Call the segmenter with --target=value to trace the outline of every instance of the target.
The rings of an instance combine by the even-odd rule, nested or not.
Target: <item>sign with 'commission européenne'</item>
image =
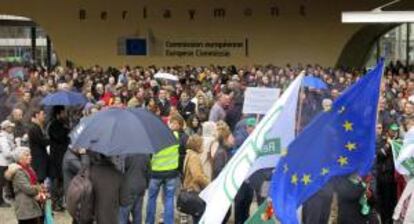
[[[238,40],[231,39],[231,40],[226,39],[218,40],[166,40],[164,46],[164,55],[168,57],[222,57],[243,56],[248,57],[248,40],[247,38],[243,40],[242,39]]]

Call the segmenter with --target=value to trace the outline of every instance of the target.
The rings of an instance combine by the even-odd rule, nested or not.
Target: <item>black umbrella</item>
[[[72,141],[72,148],[85,148],[108,156],[134,154],[150,154],[158,152],[160,150],[177,143],[176,139],[168,127],[156,116],[150,112],[144,109],[128,109],[112,108],[105,111],[101,111],[82,120],[72,132],[70,136]]]

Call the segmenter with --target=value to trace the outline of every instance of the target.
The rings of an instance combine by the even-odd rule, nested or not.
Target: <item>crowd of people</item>
[[[0,118],[1,122],[0,141],[0,174],[0,187],[4,193],[0,200],[0,207],[9,207],[12,200],[19,223],[40,223],[42,218],[41,206],[49,196],[55,212],[65,211],[65,195],[71,180],[86,162],[91,165],[90,176],[95,192],[95,221],[100,224],[128,223],[131,215],[133,223],[142,223],[144,198],[147,194],[146,224],[156,223],[157,197],[162,188],[163,214],[160,222],[171,224],[178,218],[181,223],[197,222],[200,218],[199,214],[192,214],[191,218],[185,214],[177,214],[174,202],[179,188],[199,192],[217,177],[231,157],[248,137],[258,122],[255,116],[243,114],[244,90],[248,87],[281,88],[282,93],[302,70],[308,75],[320,78],[328,85],[327,89],[304,88],[300,96],[301,111],[298,116],[298,133],[309,123],[316,114],[331,107],[333,101],[363,74],[365,70],[331,69],[316,65],[258,66],[239,67],[231,66],[218,66],[134,67],[124,66],[120,69],[95,66],[91,68],[66,68],[58,67],[50,71],[36,67],[28,67],[25,77],[9,77],[7,65],[2,65],[0,89]],[[408,179],[395,171],[391,146],[387,140],[401,138],[407,132],[414,117],[414,72],[398,62],[388,64],[385,71],[381,93],[377,131],[377,149],[376,162],[369,177],[355,177],[344,180],[336,180],[331,183],[343,187],[335,191],[339,196],[334,199],[317,198],[318,194],[303,209],[303,223],[315,223],[316,208],[312,203],[327,203],[328,214],[332,213],[331,204],[336,203],[339,211],[347,211],[347,217],[360,217],[364,223],[376,216],[385,224],[393,222],[393,212]],[[126,158],[125,169],[121,172],[103,155],[91,153],[84,149],[71,149],[69,134],[81,118],[112,107],[144,107],[161,118],[174,134],[178,141],[175,149],[165,149],[163,154],[130,156]],[[235,200],[234,209],[230,209],[223,223],[227,223],[233,212],[235,223],[244,223],[249,216],[250,207],[254,199],[260,204],[266,200],[267,194],[262,190],[272,173],[272,169],[259,171],[243,184]],[[89,102],[79,107],[41,107],[40,102],[46,95],[59,90],[69,90],[83,93]],[[178,77],[178,81],[154,78],[155,74],[160,72],[170,73]],[[366,205],[371,207],[369,214],[362,214],[360,199],[364,194],[368,199]],[[351,201],[342,194],[358,193]],[[162,163],[164,157],[177,157]],[[337,215],[340,223],[344,215]]]

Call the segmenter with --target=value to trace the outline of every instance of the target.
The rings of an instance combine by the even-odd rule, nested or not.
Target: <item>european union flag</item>
[[[374,160],[375,150],[375,129],[381,78],[383,71],[383,59],[375,68],[351,86],[334,102],[331,110],[319,114],[288,147],[287,154],[279,161],[272,179],[270,192],[276,215],[283,224],[297,224],[296,211],[298,207],[326,184],[332,177],[356,173],[363,175],[370,170]]]

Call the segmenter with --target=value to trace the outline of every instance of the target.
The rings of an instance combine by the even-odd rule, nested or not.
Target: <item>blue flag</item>
[[[276,216],[284,224],[298,224],[296,213],[297,208],[326,184],[332,177],[356,173],[363,175],[369,172],[374,161],[375,149],[375,129],[380,88],[381,78],[383,71],[383,59],[375,68],[351,86],[334,102],[331,110],[319,114],[288,147],[287,154],[282,157],[275,170],[270,191]]]

